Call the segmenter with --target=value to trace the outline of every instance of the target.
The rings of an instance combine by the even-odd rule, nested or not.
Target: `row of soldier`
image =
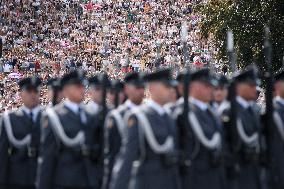
[[[225,76],[216,76],[207,69],[192,71],[189,78],[187,72],[181,72],[174,81],[169,69],[158,70],[148,74],[134,73],[126,75],[123,86],[116,84],[116,90],[104,74],[87,79],[82,71],[73,71],[67,74],[60,79],[52,80],[51,89],[54,95],[53,106],[45,107],[39,107],[39,94],[41,82],[37,77],[25,78],[19,82],[23,106],[17,110],[4,113],[1,117],[0,138],[0,189],[30,189],[34,188],[43,189],[124,189],[129,188],[133,189],[182,188],[203,189],[207,188],[218,189],[234,188],[253,189],[269,188],[278,189],[284,188],[283,130],[284,112],[284,70],[279,70],[274,77],[274,120],[277,124],[270,123],[275,132],[271,133],[273,140],[265,149],[270,149],[270,158],[263,158],[262,142],[264,126],[261,121],[260,108],[255,102],[257,98],[257,87],[259,83],[259,76],[254,67],[250,67],[232,77],[235,84],[236,94],[236,122],[235,137],[231,135],[232,125],[230,125],[231,102],[226,99],[229,82]],[[113,89],[117,92],[114,106],[106,106],[106,92]],[[84,104],[86,85],[92,97],[92,102]],[[180,98],[175,102],[170,103],[173,93],[177,93]],[[127,99],[123,99],[119,93],[124,93]],[[237,138],[238,143],[233,143],[232,138]],[[146,100],[144,92],[148,91]],[[187,80],[190,84],[184,85]]]

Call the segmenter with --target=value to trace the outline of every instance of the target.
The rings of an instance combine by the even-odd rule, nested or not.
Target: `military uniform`
[[[120,153],[114,167],[110,187],[112,189],[125,189],[129,188],[134,189],[155,189],[159,188],[168,189],[176,189],[180,188],[180,184],[177,161],[176,147],[177,143],[175,123],[170,117],[162,106],[158,105],[155,101],[149,100],[146,104],[142,105],[138,108],[133,109],[127,119],[127,134]],[[164,78],[169,79],[169,71],[160,71],[148,75],[144,78],[150,79],[148,81],[156,80]]]
[[[270,187],[274,189],[283,189],[284,187],[284,99],[277,95],[274,99],[274,112],[273,116],[274,120],[274,127],[271,127],[272,131],[270,136],[271,142],[270,146],[268,146],[270,152],[271,152],[270,156],[271,156],[270,160],[271,160],[269,167],[270,176],[269,183]],[[284,71],[282,70],[281,70],[276,73],[275,78],[275,82],[283,82],[284,78]]]
[[[105,126],[105,147],[104,154],[105,152],[105,156],[104,179],[103,189],[108,189],[110,183],[111,175],[116,158],[120,150],[123,138],[125,138],[126,126],[126,124],[124,118],[125,114],[126,114],[132,109],[137,107],[138,105],[134,104],[129,98],[128,100],[117,108],[111,111],[108,115],[106,119]],[[144,88],[144,84],[140,74],[139,74],[135,72],[127,75],[124,79],[125,84],[128,85],[132,85],[136,87],[139,87]]]
[[[38,184],[38,189],[49,189],[53,188],[60,189],[92,189],[99,188],[101,184],[102,162],[100,162],[101,146],[100,142],[98,117],[86,111],[84,103],[78,104],[67,99],[53,108],[46,109],[46,115],[43,119],[43,132],[41,154],[39,167]],[[84,75],[80,72],[73,71],[62,78],[63,89],[65,83],[72,84],[82,84],[85,82]]]
[[[254,100],[250,101],[245,100],[242,96],[236,96],[236,128],[234,128],[235,135],[237,139],[234,146],[236,152],[232,153],[232,151],[228,149],[227,154],[226,165],[228,169],[228,175],[232,175],[229,178],[230,188],[251,189],[259,189],[263,184],[261,180],[261,174],[262,170],[260,165],[261,139],[261,126],[260,121],[259,108]],[[256,86],[258,85],[258,76],[254,68],[248,68],[237,75],[233,78],[238,86],[238,83],[243,83],[252,84]],[[229,119],[231,108],[223,111],[222,118],[225,123],[229,123]],[[229,141],[230,136],[229,135],[229,129],[230,125],[226,125],[225,130],[227,142],[228,146],[230,146]]]
[[[183,102],[175,112],[177,124],[179,131],[179,145],[181,153],[181,172],[183,188],[205,189],[209,188],[214,189],[225,189],[226,185],[225,172],[223,160],[223,129],[221,123],[211,109],[209,104],[194,98],[190,96],[189,103],[189,111],[185,119],[184,117],[183,108]],[[216,83],[208,69],[203,69],[195,72],[191,73],[191,82],[198,81],[209,83],[211,85],[216,84]],[[189,121],[185,121],[186,118]]]
[[[40,127],[41,107],[39,106],[30,109],[25,106],[21,106],[18,110],[12,111],[7,111],[3,114],[1,122],[0,131],[0,188],[6,189],[10,188],[17,189],[31,189],[35,188],[35,184],[37,167],[37,161],[38,153],[40,142]],[[25,78],[19,82],[20,88],[22,89],[27,87],[36,88],[41,84],[40,80],[36,78]]]
[[[106,120],[105,131],[105,149],[104,151],[105,155],[105,159],[104,184],[104,188],[108,188],[114,163],[119,152],[122,142],[122,138],[126,130],[126,128],[124,120],[124,115],[132,108],[136,107],[135,103],[134,105],[130,100],[127,100],[127,101],[116,109],[112,110],[108,116]]]

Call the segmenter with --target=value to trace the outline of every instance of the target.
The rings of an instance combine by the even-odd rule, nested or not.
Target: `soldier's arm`
[[[0,188],[4,187],[5,182],[7,182],[7,176],[8,154],[9,156],[8,151],[9,144],[6,132],[4,128],[4,124],[2,119],[1,117],[0,134]]]
[[[58,146],[56,142],[57,141],[55,137],[50,124],[48,118],[45,118],[42,124],[42,131],[41,146],[39,162],[38,168],[39,166],[38,175],[38,189],[50,189],[55,187],[51,184],[54,182],[54,176],[55,172],[58,148]]]
[[[123,144],[118,158],[113,169],[112,176],[112,178],[110,186],[111,189],[124,189],[128,188],[130,177],[131,179],[131,174],[133,161],[137,160],[139,157],[139,143],[138,124],[137,119],[133,116],[131,116],[128,121],[127,126],[127,134],[125,142]]]

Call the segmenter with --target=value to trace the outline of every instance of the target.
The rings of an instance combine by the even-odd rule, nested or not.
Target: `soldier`
[[[128,98],[128,100],[117,108],[111,111],[108,116],[106,120],[105,137],[105,160],[104,187],[105,189],[109,188],[110,179],[113,166],[117,155],[120,149],[122,141],[122,138],[125,132],[125,128],[124,115],[131,109],[141,104],[143,100],[144,96],[144,83],[141,74],[135,72],[127,75],[124,79],[125,84],[124,89],[125,93]]]
[[[213,93],[213,86],[218,85],[215,77],[211,74],[209,69],[201,69],[190,74],[190,85],[189,89],[190,93],[189,102],[189,111],[185,115],[181,107],[176,110],[175,114],[177,114],[177,123],[179,130],[180,147],[181,147],[182,178],[183,188],[206,189],[208,188],[213,189],[226,189],[226,184],[224,166],[222,159],[223,144],[222,129],[222,125],[212,110],[209,103],[212,101]]]
[[[213,99],[212,106],[214,110],[215,110],[218,115],[221,115],[224,110],[228,108],[229,104],[227,100],[226,101],[228,94],[228,84],[229,84],[228,80],[225,75],[221,75],[217,78],[218,80],[218,85],[214,88],[213,95]]]
[[[3,115],[2,119],[3,119],[0,131],[0,188],[7,189],[34,189],[35,185],[38,151],[40,143],[40,116],[42,108],[39,105],[39,95],[41,80],[35,77],[24,78],[19,82],[20,94],[23,104],[18,110],[8,112],[7,110]]]
[[[48,79],[47,85],[49,88],[49,96],[51,100],[52,106],[56,106],[55,105],[60,103],[64,97],[62,92],[62,88],[60,78],[53,78],[49,80]]]
[[[235,142],[235,151],[232,155],[237,166],[235,177],[230,178],[231,187],[243,189],[258,189],[261,187],[260,174],[259,157],[260,159],[260,130],[261,132],[259,109],[255,101],[257,93],[256,87],[260,84],[259,80],[258,75],[254,67],[249,67],[235,76],[234,80],[236,85],[236,127],[234,135],[236,136],[238,142]],[[228,122],[229,113],[226,109],[222,116],[223,122]],[[227,163],[232,163],[230,159]],[[233,138],[231,136],[227,138]]]
[[[184,99],[182,97],[184,88],[183,84],[184,86],[184,81],[185,71],[181,71],[183,72],[179,72],[176,79],[177,81],[177,85],[175,89],[177,90],[178,96],[177,94],[178,100],[177,98],[176,102],[171,102],[166,104],[165,107],[168,112],[168,114],[169,112],[172,116],[174,112],[175,112],[176,108],[180,107],[180,106],[183,102]]]
[[[41,155],[39,167],[39,174],[38,181],[39,189],[63,189],[70,188],[75,189],[100,188],[101,180],[102,167],[98,157],[101,152],[101,146],[97,140],[101,138],[97,134],[99,129],[97,117],[85,111],[85,106],[83,102],[85,91],[85,87],[88,83],[83,72],[80,70],[78,71],[73,71],[63,76],[62,81],[63,92],[66,99],[61,103],[54,107],[46,110],[46,115],[43,119],[43,126]]]
[[[111,84],[109,89],[108,92],[108,97],[107,95],[108,100],[108,104],[109,108],[117,108],[120,104],[124,103],[126,96],[125,98],[124,89],[124,83],[122,81],[115,79],[113,80],[111,80]]]
[[[270,182],[271,188],[276,189],[283,189],[284,187],[284,123],[284,72],[283,68],[276,73],[275,77],[275,82],[274,86],[275,90],[274,107],[274,120],[275,126],[272,131],[273,131],[271,137],[271,145],[267,147],[270,148],[271,156],[271,161],[269,166],[271,174],[270,172],[271,177],[270,178]]]
[[[144,104],[132,110],[132,113],[126,118],[127,122],[127,133],[125,142],[123,144],[119,157],[114,166],[110,188],[113,189],[124,189],[128,188],[135,189],[145,188],[150,189],[155,189],[159,188],[168,189],[176,189],[180,188],[180,185],[178,169],[176,153],[176,141],[175,126],[174,122],[163,107],[170,99],[171,88],[175,81],[171,79],[170,70],[159,70],[149,74],[144,77],[145,81],[148,82],[147,88],[150,94],[150,99]]]
[[[87,107],[91,111],[95,114],[97,114],[100,110],[102,107],[102,99],[103,95],[102,86],[103,88],[101,79],[97,76],[92,76],[94,77],[89,78],[89,92],[91,99],[92,100],[88,102]]]

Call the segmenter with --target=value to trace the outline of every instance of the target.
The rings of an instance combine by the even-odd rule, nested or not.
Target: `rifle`
[[[186,158],[187,150],[187,143],[189,131],[188,130],[188,124],[189,126],[188,118],[188,114],[190,110],[189,107],[189,100],[188,102],[189,94],[189,83],[190,78],[189,67],[188,63],[189,63],[188,49],[187,44],[187,25],[185,21],[182,25],[181,30],[181,40],[183,52],[183,58],[184,64],[186,68],[183,81],[183,90],[184,94],[183,99],[184,97],[183,110],[181,120],[180,119],[181,123],[179,129],[179,134],[181,139],[180,141],[181,159],[182,166],[183,166],[185,170],[188,165],[187,164],[187,156]]]
[[[265,63],[267,67],[267,71],[264,73],[264,77],[266,84],[265,94],[266,106],[264,115],[261,116],[263,124],[264,122],[264,126],[262,129],[262,133],[264,137],[264,140],[260,141],[261,143],[261,152],[264,155],[260,157],[266,158],[261,162],[268,166],[271,161],[271,152],[269,147],[271,146],[271,142],[273,131],[273,126],[274,122],[273,115],[274,110],[273,103],[273,83],[274,83],[273,79],[272,64],[271,60],[272,48],[270,40],[270,31],[268,27],[266,26],[264,30],[265,34],[264,45],[264,49]]]
[[[239,171],[239,165],[238,161],[239,157],[238,153],[240,149],[240,141],[237,130],[237,112],[236,91],[236,84],[232,76],[231,78],[229,88],[228,96],[228,100],[230,103],[230,112],[229,110],[227,119],[223,118],[224,126],[227,130],[225,131],[226,135],[226,139],[228,143],[229,156],[229,160],[226,163],[229,169],[228,170],[228,178],[235,178]],[[230,68],[233,73],[236,71],[236,57],[234,48],[233,33],[230,29],[227,33],[227,49],[229,61]]]

